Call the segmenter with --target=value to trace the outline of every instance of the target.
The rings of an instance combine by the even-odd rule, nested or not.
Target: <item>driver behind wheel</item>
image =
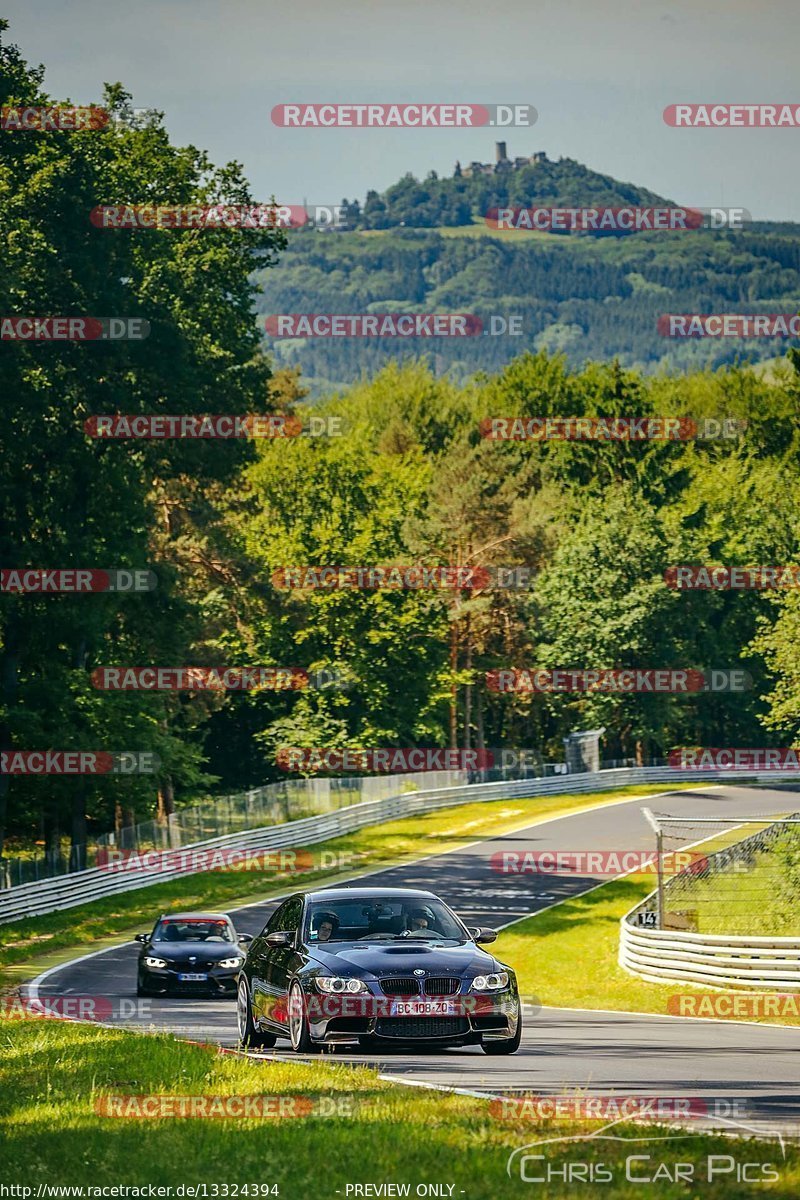
[[[316,933],[318,942],[329,942],[333,937],[339,927],[339,919],[335,913],[323,911],[317,915],[316,922]]]
[[[411,909],[408,915],[408,929],[412,932],[428,929],[435,930],[435,919],[431,910],[427,907],[416,907]]]

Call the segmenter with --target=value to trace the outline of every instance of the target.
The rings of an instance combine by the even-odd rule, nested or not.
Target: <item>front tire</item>
[[[274,1034],[263,1033],[256,1028],[253,1022],[249,991],[246,980],[242,978],[239,982],[237,993],[237,1025],[240,1045],[247,1048],[271,1048],[275,1046],[277,1038]]]
[[[289,1031],[292,1048],[296,1053],[317,1053],[319,1048],[311,1039],[305,1001],[301,985],[295,980],[292,984],[289,992],[288,1005]]]
[[[517,1029],[514,1037],[508,1039],[487,1041],[481,1040],[481,1047],[484,1053],[491,1056],[508,1055],[516,1053],[520,1047],[522,1030],[522,1020],[520,1015],[517,1022]]]

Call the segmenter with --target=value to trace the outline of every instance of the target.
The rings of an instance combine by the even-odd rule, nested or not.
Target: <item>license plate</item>
[[[207,981],[208,977],[207,973],[183,973],[178,975],[178,980],[182,982],[192,982]]]
[[[393,1001],[390,1008],[390,1016],[449,1016],[456,1015],[454,1001],[435,1000],[425,1001],[413,1000],[415,1001]]]

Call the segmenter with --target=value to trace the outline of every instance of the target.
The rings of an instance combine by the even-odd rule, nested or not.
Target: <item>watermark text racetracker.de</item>
[[[0,341],[48,342],[73,342],[142,341],[150,335],[150,324],[147,319],[136,317],[114,317],[5,315],[0,317]]]
[[[132,1184],[73,1185],[41,1182],[35,1185],[0,1183],[0,1200],[10,1197],[14,1200],[95,1200],[163,1200],[170,1197],[179,1200],[260,1200],[280,1195],[280,1187],[277,1183],[255,1182],[230,1183],[205,1180],[197,1183],[183,1183],[175,1185],[150,1183]]]
[[[160,758],[151,751],[63,750],[33,750],[11,749],[0,751],[0,775],[56,776],[111,775],[155,774],[160,766]]]
[[[0,111],[0,132],[70,132],[95,131],[103,128],[109,123],[110,115],[107,110],[94,106],[50,105],[24,106],[1,106]]]
[[[663,578],[668,587],[678,590],[759,590],[800,587],[800,565],[721,566],[709,566],[684,564],[671,566],[665,570]]]
[[[657,330],[660,335],[673,338],[738,338],[742,339],[766,337],[775,338],[800,338],[800,315],[792,313],[757,314],[753,313],[685,313],[681,314],[664,314],[657,319]]]
[[[356,1099],[348,1095],[281,1095],[261,1093],[251,1094],[189,1094],[170,1095],[158,1094],[102,1094],[95,1099],[94,1110],[97,1115],[110,1118],[156,1119],[175,1118],[204,1119],[276,1119],[281,1120],[314,1117],[351,1117],[355,1115]]]
[[[38,994],[33,996],[16,993],[0,996],[0,1018],[8,1019],[55,1018],[83,1022],[105,1022],[115,1020],[149,1019],[152,1015],[152,1000],[96,993],[60,995],[52,996]]]
[[[624,233],[708,229],[741,229],[752,219],[745,208],[725,208],[649,207],[627,206],[609,207],[587,206],[583,207],[493,207],[488,210],[485,217],[487,227],[498,230],[536,231],[561,234],[570,233]]]
[[[685,1017],[741,1020],[791,1018],[796,1022],[800,1017],[800,993],[750,993],[717,991],[709,992],[674,993],[667,998],[666,1013],[675,1016]]]
[[[84,432],[91,438],[112,440],[183,439],[229,439],[257,438],[278,439],[335,437],[344,435],[343,418],[331,415],[312,414],[304,415],[274,414],[106,414],[92,416],[84,421]]]
[[[669,874],[684,872],[702,873],[707,867],[709,859],[698,851],[678,850],[658,854],[648,850],[619,848],[607,850],[499,850],[491,856],[489,865],[492,870],[501,874],[514,874],[602,876],[613,877],[631,872],[653,873],[659,858],[661,870]]]
[[[341,748],[327,747],[300,747],[284,745],[276,749],[275,762],[282,770],[309,773],[353,773],[358,775],[376,773],[398,774],[437,771],[486,771],[496,768],[503,771],[540,767],[542,761],[541,751],[534,748],[520,747],[480,748],[406,747]]]
[[[489,770],[495,763],[495,753],[486,749],[465,749],[434,747],[406,747],[345,748],[280,746],[276,752],[275,761],[282,770],[309,773],[379,773],[396,774],[438,771]]]
[[[687,694],[709,692],[743,692],[752,688],[752,678],[744,670],[719,668],[705,671],[691,668],[675,669],[620,668],[616,669],[546,669],[498,668],[486,672],[485,679],[489,691],[503,694],[568,693],[598,692],[622,694],[641,693]]]
[[[224,1181],[207,1180],[196,1183],[183,1183],[175,1185],[150,1183],[132,1184],[97,1184],[71,1185],[40,1182],[36,1185],[0,1183],[0,1200],[10,1197],[14,1200],[109,1200],[161,1200],[165,1198],[179,1200],[259,1200],[280,1195],[280,1184],[267,1182],[253,1182],[229,1183]]]
[[[628,1095],[622,1093],[601,1095],[545,1094],[526,1094],[519,1096],[503,1096],[491,1101],[489,1105],[490,1114],[494,1120],[515,1121],[526,1120],[536,1123],[553,1120],[575,1121],[586,1120],[613,1120],[622,1119],[659,1122],[692,1118],[742,1118],[748,1115],[751,1106],[744,1097],[711,1097],[634,1094]]]
[[[486,319],[476,314],[464,313],[306,313],[272,314],[265,319],[265,331],[270,337],[296,339],[316,337],[323,338],[395,338],[404,339],[427,338],[460,338],[482,336],[521,336],[523,332],[523,319],[522,315],[492,314]]]
[[[446,998],[434,997],[394,996],[375,994],[369,991],[366,985],[355,979],[334,978],[329,981],[322,979],[321,983],[329,985],[324,994],[309,993],[302,999],[303,1009],[311,1023],[332,1019],[367,1020],[398,1017],[463,1016],[478,1017],[500,1013],[506,1015],[514,1011],[515,1003],[508,993],[498,989],[495,984],[503,985],[503,973],[483,978],[483,982],[490,982],[491,990],[483,993],[457,994]],[[261,1012],[276,1024],[284,1025],[288,1023],[293,1005],[291,998],[264,994],[261,1001]],[[539,1013],[541,1006],[537,996],[521,997],[529,1014]]]
[[[465,590],[512,589],[529,590],[534,570],[525,566],[490,566],[439,564],[435,565],[413,564],[388,564],[368,566],[351,566],[327,564],[283,566],[272,571],[271,582],[276,589],[285,590],[331,591],[336,590]]]
[[[747,421],[731,418],[649,417],[591,417],[531,416],[501,417],[484,417],[479,424],[481,438],[494,441],[653,441],[730,440],[737,439],[747,426]]]
[[[273,204],[231,205],[226,204],[202,205],[132,204],[119,203],[97,206],[90,211],[89,220],[94,227],[105,230],[184,230],[255,229],[266,230],[296,227],[309,221],[306,211],[295,206],[278,206]]]
[[[98,847],[95,866],[108,872],[125,874],[174,872],[191,874],[212,871],[237,873],[254,872],[293,876],[315,872],[338,872],[352,869],[366,855],[350,851],[296,849],[284,847],[273,850],[258,850],[218,847],[207,849],[159,850],[140,851],[130,848],[116,848]]]
[[[362,128],[373,129],[414,128],[532,127],[538,118],[537,110],[530,104],[436,103],[295,103],[279,103],[272,108],[271,117],[273,125],[285,128]]]
[[[201,205],[133,204],[121,203],[98,206],[90,211],[90,221],[96,228],[128,230],[156,229],[161,230],[275,229],[286,230],[313,229],[349,229],[354,214],[347,204],[260,204],[238,205],[227,204]]]
[[[93,670],[90,677],[92,685],[99,690],[108,691],[131,690],[154,691],[219,691],[298,690],[313,685],[312,676],[304,669],[289,667],[258,666],[250,667],[168,667],[147,666],[143,667],[98,667]]]
[[[775,771],[800,772],[800,750],[794,748],[740,747],[727,748],[705,747],[679,747],[671,750],[668,756],[668,764],[672,769],[691,771],[716,770]]]
[[[113,593],[140,593],[154,590],[157,586],[157,578],[153,572],[145,569],[51,568],[5,568],[0,571],[0,593],[17,594],[74,594]]]
[[[676,103],[666,106],[663,112],[663,119],[667,125],[677,128],[800,128],[800,105],[793,103],[776,103]]]

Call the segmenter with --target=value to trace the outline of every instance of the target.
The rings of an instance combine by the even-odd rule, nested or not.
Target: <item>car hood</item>
[[[232,943],[214,943],[210,944],[196,943],[184,943],[158,942],[145,947],[144,954],[163,958],[169,962],[176,963],[187,963],[193,956],[197,965],[217,962],[223,959],[236,957],[245,958],[245,952],[243,948]]]
[[[427,974],[440,971],[462,975],[469,970],[479,973],[497,969],[493,957],[472,943],[457,946],[415,945],[392,943],[348,943],[336,952],[326,950],[316,944],[310,952],[311,958],[333,972],[342,971],[347,968],[355,972],[382,975],[396,973],[401,976],[421,968]]]

